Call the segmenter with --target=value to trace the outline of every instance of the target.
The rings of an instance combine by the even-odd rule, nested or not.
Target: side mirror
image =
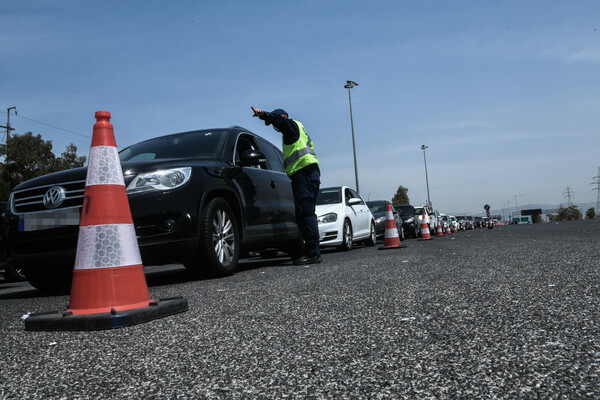
[[[357,198],[351,198],[350,200],[349,198],[348,205],[351,206],[356,205],[361,203],[361,200]]]
[[[246,150],[240,155],[241,166],[255,166],[267,161],[263,153],[257,150]]]

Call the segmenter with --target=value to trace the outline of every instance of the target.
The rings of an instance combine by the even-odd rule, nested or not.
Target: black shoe
[[[303,256],[297,259],[293,260],[293,264],[296,265],[304,265],[321,263],[322,259],[320,255],[318,256],[309,257]]]

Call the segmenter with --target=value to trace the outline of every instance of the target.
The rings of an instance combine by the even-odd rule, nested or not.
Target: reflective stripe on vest
[[[286,173],[290,176],[307,165],[312,164],[319,164],[313,144],[304,127],[299,121],[292,120],[298,127],[300,135],[297,141],[289,146],[283,143],[284,161],[284,168],[286,169]],[[302,160],[301,159],[308,155],[310,156]],[[305,143],[304,147],[301,143]]]

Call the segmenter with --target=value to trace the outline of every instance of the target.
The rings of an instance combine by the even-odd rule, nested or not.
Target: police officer
[[[295,205],[296,220],[301,234],[305,242],[305,256],[294,260],[294,264],[299,265],[319,263],[322,261],[319,244],[319,233],[317,219],[315,212],[316,199],[319,191],[320,183],[320,174],[319,163],[315,153],[314,146],[303,125],[298,121],[289,118],[288,113],[280,108],[269,113],[258,108],[251,107],[254,113],[253,117],[258,117],[264,121],[267,126],[272,124],[275,130],[282,134],[282,146],[284,157],[284,165],[286,172],[291,179],[293,193]]]

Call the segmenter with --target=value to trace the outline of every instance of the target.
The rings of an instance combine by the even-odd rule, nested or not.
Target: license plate
[[[55,210],[46,212],[23,215],[19,217],[19,223],[18,227],[19,231],[36,231],[67,226],[78,226],[80,221],[80,208],[73,208],[71,209]]]

